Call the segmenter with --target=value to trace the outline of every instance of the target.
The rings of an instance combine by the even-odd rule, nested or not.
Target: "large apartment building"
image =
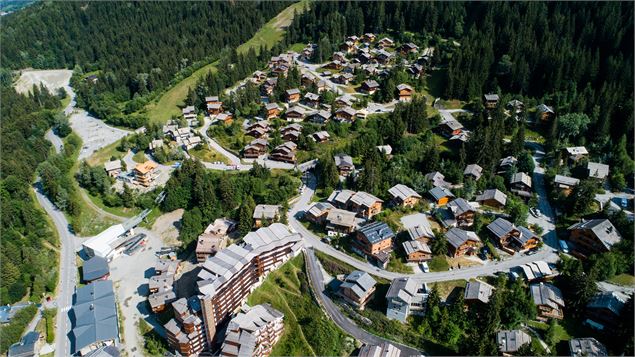
[[[214,256],[206,260],[198,276],[198,289],[201,295],[200,299],[203,313],[203,320],[206,327],[207,343],[212,346],[218,325],[223,323],[242,305],[249,294],[263,281],[267,274],[301,252],[303,241],[299,234],[291,232],[288,227],[280,223],[274,223],[268,227],[261,228],[246,235],[241,245],[232,245],[220,251]]]
[[[189,299],[182,298],[173,302],[172,305],[175,317],[168,322],[165,326],[168,343],[175,351],[184,356],[192,356],[197,355],[202,351],[207,348],[207,343],[205,335],[205,327],[201,319],[201,310],[200,303],[197,297],[193,297]]]
[[[284,329],[283,314],[268,304],[262,304],[251,307],[246,306],[229,322],[221,349],[220,357],[262,357],[270,355],[273,347],[279,340],[283,333]]]

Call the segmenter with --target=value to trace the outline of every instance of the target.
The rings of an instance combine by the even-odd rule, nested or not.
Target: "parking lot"
[[[147,244],[130,256],[124,254],[114,259],[110,264],[111,278],[114,282],[116,289],[117,300],[121,309],[121,318],[123,322],[123,346],[129,356],[140,355],[137,351],[142,348],[142,341],[136,325],[140,318],[144,318],[149,324],[154,325],[154,318],[150,312],[147,302],[148,288],[148,278],[154,274],[154,266],[157,258],[155,252],[163,247],[163,242],[157,235],[147,229],[137,228],[134,233],[143,233],[147,235]]]
[[[119,140],[131,132],[109,126],[102,121],[93,117],[87,112],[81,109],[74,109],[69,119],[73,131],[79,135],[83,141],[83,145],[79,155],[79,160],[84,159],[89,157],[96,151]]]

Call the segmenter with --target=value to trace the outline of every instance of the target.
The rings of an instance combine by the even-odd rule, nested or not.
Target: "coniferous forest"
[[[37,4],[25,11],[14,14],[3,20],[3,30],[0,37],[4,47],[0,56],[3,67],[13,69],[29,67],[40,68],[73,68],[78,65],[84,73],[96,71],[101,80],[94,90],[98,93],[110,93],[115,102],[122,102],[164,87],[173,79],[176,73],[201,60],[218,54],[226,47],[234,47],[249,39],[262,25],[288,5],[283,2],[58,2]]]
[[[429,45],[439,44],[448,39],[456,40],[460,47],[451,54],[436,53],[436,61],[446,60],[443,80],[445,97],[467,100],[478,99],[484,93],[492,92],[518,94],[536,99],[556,107],[556,112],[583,112],[591,117],[588,141],[603,145],[610,145],[610,139],[619,139],[624,133],[633,131],[633,4],[625,2],[600,3],[549,2],[318,2],[292,25],[289,43],[311,41],[323,45],[336,46],[345,36],[367,32],[392,33],[402,41],[423,33],[429,40]],[[628,137],[632,147],[632,136]]]

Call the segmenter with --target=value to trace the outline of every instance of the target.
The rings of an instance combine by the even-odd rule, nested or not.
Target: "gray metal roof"
[[[506,203],[507,195],[501,191],[497,189],[489,189],[484,191],[481,195],[477,196],[476,199],[477,202],[481,202],[487,200],[492,200],[492,199],[498,202],[503,205],[507,204]]]
[[[416,191],[415,191],[411,188],[405,185],[401,184],[397,184],[389,189],[388,191],[394,198],[398,198],[402,200],[404,200],[410,197],[422,198],[421,197]]]
[[[609,356],[605,346],[594,338],[589,337],[587,338],[574,338],[569,341],[570,354],[574,357],[581,357],[583,356],[588,357],[605,356]]]
[[[432,253],[430,247],[426,244],[416,240],[409,240],[411,241],[406,241],[402,243],[403,248],[407,255],[409,255],[416,252],[422,252],[430,254]]]
[[[350,155],[348,155],[340,153],[335,155],[334,156],[335,163],[337,167],[343,166],[352,167],[354,166],[352,158]]]
[[[253,215],[253,219],[275,219],[279,215],[281,206],[275,205],[260,204],[255,207]]]
[[[498,347],[500,352],[508,353],[512,352],[516,352],[523,344],[531,343],[531,338],[526,332],[519,330],[502,330],[497,333],[497,341]]]
[[[376,221],[378,222],[373,222],[362,227],[357,231],[361,234],[372,244],[374,244],[387,239],[391,239],[395,237],[394,233],[390,227],[386,223]]]
[[[625,294],[618,292],[603,292],[594,296],[588,304],[587,303],[587,308],[603,309],[607,309],[614,313],[615,315],[619,315],[627,302],[628,298]]]
[[[120,169],[122,168],[121,161],[119,160],[112,160],[114,161],[109,161],[103,164],[106,171],[110,171]]]
[[[267,227],[261,228],[254,232],[251,232],[244,237],[242,245],[233,244],[222,250],[212,257],[208,258],[202,266],[202,268],[198,275],[199,281],[197,282],[199,291],[204,295],[209,296],[214,296],[220,288],[238,272],[251,262],[254,257],[262,253],[287,244],[302,245],[302,238],[299,234],[291,232],[288,227],[280,223],[274,223]]]
[[[320,216],[334,208],[334,206],[327,202],[317,202],[311,206],[306,212],[316,217]]]
[[[118,326],[117,313],[113,288],[113,282],[109,280],[101,280],[77,289],[75,296],[75,302],[72,307],[73,323],[72,334],[75,340],[75,351],[78,351],[87,346],[96,342],[108,340],[118,340]]]
[[[591,219],[593,220],[584,221],[577,223],[573,225],[568,228],[570,230],[589,230],[597,237],[607,250],[611,250],[612,246],[618,243],[622,240],[622,236],[608,219]]]
[[[604,164],[592,162],[588,162],[587,164],[587,168],[589,177],[597,178],[599,179],[603,179],[607,177],[609,173],[609,166]]]
[[[451,197],[449,198],[455,197],[452,193],[451,191],[444,187],[435,187],[428,191],[428,193],[436,200],[438,200],[444,197]]]
[[[446,232],[445,235],[448,242],[450,244],[455,248],[458,248],[466,242],[471,241],[480,242],[480,238],[478,236],[475,232],[468,231],[458,228],[452,228]]]
[[[350,201],[360,206],[370,207],[377,202],[382,202],[384,201],[375,196],[369,193],[363,191],[359,191],[350,197]]]
[[[463,173],[465,175],[472,175],[476,177],[476,178],[480,178],[482,174],[482,167],[477,164],[469,164],[471,165],[467,165]]]
[[[554,309],[560,309],[565,306],[561,291],[556,287],[550,284],[541,283],[535,284],[530,285],[530,292],[534,302],[536,306],[542,305],[546,305]]]
[[[487,226],[488,230],[493,233],[496,237],[500,238],[506,235],[510,232],[515,229],[514,225],[510,222],[503,218],[499,217]]]
[[[84,281],[90,281],[101,278],[109,273],[109,268],[107,260],[105,258],[94,256],[83,263],[82,268],[82,277]]]
[[[574,186],[578,184],[580,180],[576,178],[560,175],[556,175],[554,179],[554,183],[569,186]]]
[[[7,357],[30,357],[36,355],[35,347],[38,340],[39,340],[40,334],[34,331],[30,331],[22,337],[20,341],[14,344],[9,347]]]
[[[475,211],[473,207],[469,204],[469,202],[464,199],[460,197],[452,201],[447,204],[448,208],[450,208],[451,211],[454,216],[458,216],[463,214],[467,212],[473,212]]]
[[[497,94],[485,94],[484,96],[487,101],[498,101],[499,99],[499,95]]]
[[[269,304],[260,304],[252,307],[244,306],[241,310],[229,323],[228,330],[240,330],[247,331],[251,333],[258,331],[268,324],[276,320],[284,317],[283,313],[275,309]]]
[[[494,288],[490,285],[486,283],[479,281],[471,281],[467,283],[465,290],[464,297],[465,300],[478,300],[484,303],[488,303],[490,298],[493,293]]]
[[[328,199],[329,202],[336,203],[342,205],[346,205],[350,199],[355,193],[356,192],[349,190],[346,189],[342,190],[337,190],[332,192]]]
[[[452,130],[462,129],[463,127],[463,126],[458,120],[452,119],[450,120],[446,120],[441,122],[439,125],[444,125],[451,129]]]
[[[401,217],[401,222],[404,228],[407,229],[410,239],[415,240],[424,237],[431,238],[435,237],[433,232],[427,215],[422,213],[416,213],[409,215]]]
[[[400,357],[401,352],[398,348],[388,342],[384,342],[378,345],[370,345],[366,344],[359,349],[358,357]]]
[[[360,297],[366,294],[375,286],[376,282],[371,276],[371,275],[366,272],[355,270],[349,274],[345,277],[344,282],[341,286],[350,288]]]
[[[425,289],[425,285],[422,283],[416,281],[415,279],[402,277],[395,279],[391,282],[390,286],[386,295],[386,299],[401,299],[404,303],[409,304],[420,289],[421,288]]]
[[[532,181],[531,176],[530,176],[523,172],[517,172],[511,177],[510,182],[512,184],[521,183],[529,187],[530,189],[532,186]]]
[[[355,220],[356,214],[353,212],[334,208],[329,211],[327,215],[326,220],[328,224],[333,225],[344,227],[355,227],[356,223],[356,218]]]
[[[516,164],[518,160],[513,156],[509,156],[502,159],[501,160],[499,164],[499,166],[510,166]]]

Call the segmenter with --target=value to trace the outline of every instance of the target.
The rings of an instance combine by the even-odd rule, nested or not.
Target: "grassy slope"
[[[272,355],[292,356],[290,355],[315,356],[325,347],[323,343],[331,345],[334,338],[338,341],[339,355],[351,351],[344,351],[344,342],[345,336],[342,332],[337,336],[317,336],[309,334],[313,324],[320,320],[329,325],[335,330],[339,330],[324,314],[321,309],[313,299],[310,293],[304,290],[308,288],[308,282],[306,276],[303,257],[299,255],[276,271],[271,273],[259,288],[254,291],[249,297],[248,302],[251,306],[263,303],[269,303],[284,314],[284,333],[280,340],[273,348]]]
[[[201,68],[195,72],[189,77],[180,82],[161,96],[157,102],[150,103],[146,108],[149,117],[152,122],[163,123],[170,119],[172,115],[180,115],[179,105],[183,106],[183,100],[186,96],[189,88],[194,87],[198,81],[210,72],[215,73],[217,62],[213,62]],[[301,11],[306,1],[292,4],[267,23],[248,41],[239,46],[236,50],[240,53],[244,53],[253,48],[258,52],[261,46],[264,45],[270,48],[283,38],[284,28],[290,24],[296,10]]]

